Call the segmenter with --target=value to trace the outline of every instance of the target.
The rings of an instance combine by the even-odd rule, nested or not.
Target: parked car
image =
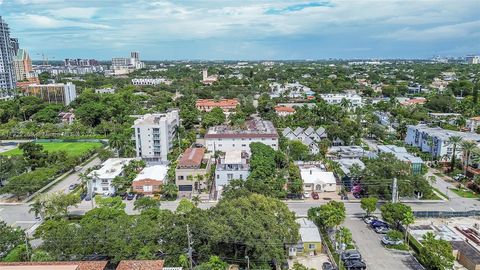
[[[145,196],[145,195],[141,193],[137,193],[139,194],[136,194],[136,199],[139,199]]]
[[[91,195],[86,195],[85,200],[88,201],[92,200],[92,197],[93,199],[96,195],[96,193],[94,193],[90,196]]]
[[[363,220],[366,224],[370,224],[375,221],[379,219],[375,216],[365,216],[363,219]]]
[[[83,200],[86,198],[87,194],[85,193],[81,193],[80,195],[80,199]]]
[[[304,198],[310,198],[310,196],[311,196],[309,192],[304,192],[304,195],[303,193]]]
[[[452,178],[456,181],[460,181],[466,178],[466,176],[462,174],[458,174]]]
[[[366,265],[363,261],[359,260],[349,260],[344,262],[344,267],[348,270],[361,270],[366,269]]]
[[[361,199],[362,197],[360,193],[352,193],[353,196],[357,199]]]
[[[362,258],[362,257],[358,250],[346,250],[341,254],[341,258],[343,262],[350,260],[361,260]]]
[[[381,241],[384,245],[399,245],[403,244],[403,240],[401,239],[392,239],[387,236],[384,236]]]
[[[119,198],[120,196],[122,200],[125,200],[127,197],[127,193],[126,192],[122,192],[118,194]]]
[[[299,193],[299,194],[290,193],[286,195],[286,199],[296,200],[300,200],[303,199],[303,194]]]
[[[127,198],[127,200],[133,200],[135,198],[135,194],[133,193],[128,193]]]
[[[383,226],[377,226],[379,227],[375,227],[374,230],[376,233],[381,234],[385,234],[389,231],[390,231],[389,227]]]
[[[318,200],[319,198],[319,194],[316,192],[312,192],[312,197],[314,200]]]
[[[74,183],[76,184],[72,184],[69,186],[69,190],[73,190],[77,188],[79,185],[79,184]]]
[[[387,227],[389,226],[388,223],[385,222],[377,219],[378,220],[372,220],[370,224],[371,228],[380,227]]]
[[[335,267],[331,264],[333,263],[328,262],[324,262],[322,265],[322,270],[335,270]]]
[[[341,195],[341,200],[348,200],[348,198],[349,200],[348,195]]]

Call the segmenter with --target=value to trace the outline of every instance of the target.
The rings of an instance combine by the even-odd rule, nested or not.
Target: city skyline
[[[480,52],[480,9],[477,1],[469,0],[458,2],[442,0],[436,1],[352,1],[331,0],[326,1],[184,1],[180,3],[171,1],[110,1],[80,2],[48,0],[0,0],[1,15],[11,28],[11,36],[18,38],[21,46],[29,51],[33,60],[40,60],[43,53],[51,60],[61,60],[65,58],[93,58],[104,60],[126,55],[131,51],[139,51],[142,60],[181,60],[185,59],[206,60],[288,60],[341,58],[345,59],[362,58],[394,59],[398,58],[425,59],[435,55],[459,57]]]

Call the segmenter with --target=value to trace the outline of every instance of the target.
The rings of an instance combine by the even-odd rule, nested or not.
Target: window
[[[235,147],[235,144],[232,144],[233,147]]]
[[[233,178],[233,174],[227,174],[227,178],[228,180],[232,180]]]
[[[242,144],[242,147],[246,147],[246,144]]]
[[[108,187],[104,187],[103,186],[102,191],[108,191],[110,189]]]
[[[309,244],[308,247],[310,250],[314,250],[316,247],[316,245],[314,244]]]
[[[183,176],[178,176],[178,180],[184,180],[184,176],[182,175]]]

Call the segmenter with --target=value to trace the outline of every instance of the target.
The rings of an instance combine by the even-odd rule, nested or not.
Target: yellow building
[[[314,256],[322,253],[322,241],[320,233],[317,226],[314,223],[314,222],[306,218],[300,218],[295,221],[299,224],[300,241],[295,245],[289,248],[289,257],[296,257],[297,255],[310,256]]]

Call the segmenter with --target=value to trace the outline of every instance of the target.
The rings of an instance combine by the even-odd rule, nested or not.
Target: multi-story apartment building
[[[412,125],[407,126],[407,132],[404,143],[415,146],[437,158],[441,158],[450,159],[453,153],[453,145],[448,142],[450,137],[455,136],[461,137],[464,140],[474,141],[475,142],[480,143],[480,134],[447,130],[437,127],[429,127],[426,125],[421,124],[416,126]],[[456,152],[457,157],[461,157],[462,153],[460,145],[457,145]]]
[[[62,104],[67,106],[77,97],[75,84],[69,83],[58,83],[56,84],[47,84],[43,85],[39,84],[32,84],[27,86],[26,88],[22,89],[23,94],[27,96],[35,96],[40,98],[49,103],[55,103]]]
[[[0,17],[0,98],[10,96],[9,91],[15,89],[16,83],[13,61],[14,52],[10,36],[10,31],[7,23]]]
[[[112,68],[113,70],[120,69],[124,69],[126,68],[132,70],[140,69],[145,67],[145,64],[139,60],[139,53],[137,52],[132,52],[130,58],[112,58]]]
[[[214,151],[226,152],[238,150],[246,152],[250,154],[250,143],[259,142],[267,145],[278,151],[279,144],[278,140],[279,136],[271,121],[259,120],[250,120],[245,123],[245,127],[241,128],[223,125],[212,127],[210,128],[205,136],[205,142],[208,151]]]
[[[231,180],[235,179],[239,179],[244,180],[248,177],[250,172],[249,157],[246,152],[238,151],[230,151],[225,153],[222,157],[218,158],[215,173],[215,185],[217,191],[223,189]]]
[[[348,94],[338,93],[336,94],[321,94],[320,97],[328,103],[334,105],[338,105],[342,104],[342,100],[346,99],[349,103],[349,106],[354,108],[355,107],[359,107],[363,105],[362,102],[362,97],[356,94]]]
[[[15,71],[16,79],[17,82],[26,80],[31,77],[33,77],[33,73],[32,62],[30,57],[27,51],[23,49],[19,49],[17,53],[14,57],[14,67]]]
[[[88,193],[90,197],[94,193],[99,194],[110,195],[116,193],[116,188],[112,184],[113,179],[118,176],[122,176],[124,172],[124,167],[129,164],[130,161],[135,160],[132,158],[111,158],[103,162],[100,169],[94,170],[88,174],[89,180],[87,184],[88,186]]]
[[[468,55],[467,57],[466,55],[466,60],[468,64],[480,64],[480,56],[476,55]]]
[[[397,159],[409,164],[412,174],[420,174],[422,170],[423,160],[419,157],[417,157],[409,153],[408,152],[405,147],[400,147],[393,145],[379,145],[377,151],[379,153],[389,153],[394,155]],[[372,157],[376,157],[375,153]]]
[[[134,127],[134,137],[136,144],[136,156],[149,161],[167,161],[167,157],[168,153],[172,147],[173,141],[176,134],[176,130],[179,123],[179,110],[172,110],[166,113],[147,114],[134,121],[133,129]]]
[[[68,58],[64,60],[64,65],[67,66],[98,66],[99,64],[99,62],[97,60],[93,59],[68,59]]]
[[[211,162],[210,154],[205,154],[205,148],[189,148],[178,158],[177,165],[175,172],[175,183],[179,190],[179,197],[191,197],[193,193],[200,193],[201,190],[207,188],[207,180],[204,176],[210,172]]]
[[[162,78],[136,78],[132,79],[132,84],[137,86],[152,85],[152,86],[162,84],[171,85],[172,81]]]
[[[222,99],[218,100],[210,99],[198,99],[196,102],[196,108],[201,111],[206,111],[208,112],[217,107],[221,108],[224,112],[232,111],[236,109],[237,105],[241,104],[239,103],[238,99]]]

